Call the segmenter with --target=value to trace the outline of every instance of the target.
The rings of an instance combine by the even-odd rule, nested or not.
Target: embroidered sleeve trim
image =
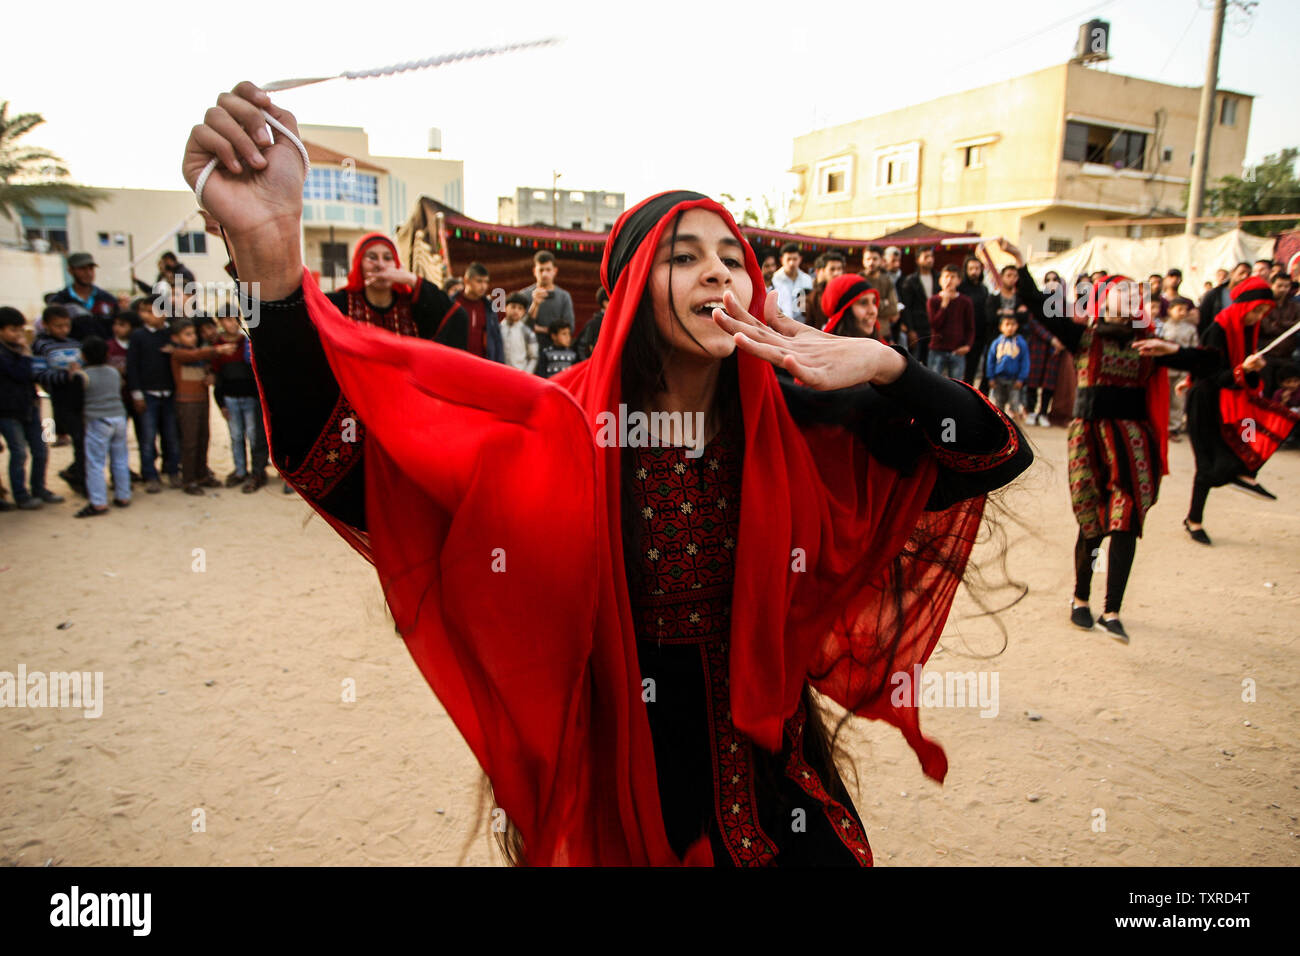
[[[977,394],[1002,423],[1007,433],[1007,440],[1001,448],[991,453],[975,453],[958,451],[934,442],[927,433],[926,437],[940,466],[950,471],[970,473],[989,470],[1002,464],[1014,457],[1020,449],[1020,433],[1007,416],[970,385],[963,382],[964,386]]]
[[[302,463],[286,479],[306,498],[319,501],[328,495],[361,459],[365,433],[364,428],[355,411],[345,397],[341,394],[330,416]]]

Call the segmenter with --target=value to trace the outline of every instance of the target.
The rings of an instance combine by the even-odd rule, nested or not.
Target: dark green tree
[[[1206,190],[1206,215],[1276,215],[1295,214],[1296,220],[1257,221],[1241,223],[1244,231],[1263,236],[1294,227],[1300,220],[1300,182],[1297,178],[1295,168],[1296,159],[1300,156],[1300,148],[1291,147],[1268,156],[1243,177],[1227,176],[1219,178],[1217,187]]]

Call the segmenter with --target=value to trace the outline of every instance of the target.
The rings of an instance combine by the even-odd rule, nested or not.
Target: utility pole
[[[553,227],[558,229],[558,191],[557,187],[558,179],[562,176],[559,172],[553,170],[552,198],[553,212]]]
[[[1196,221],[1202,214],[1203,202],[1214,117],[1214,105],[1216,94],[1221,44],[1227,4],[1227,0],[1215,0],[1214,18],[1204,84],[1202,90],[1198,119],[1197,139],[1190,186],[1185,233],[1193,237],[1199,233],[1199,225]]]

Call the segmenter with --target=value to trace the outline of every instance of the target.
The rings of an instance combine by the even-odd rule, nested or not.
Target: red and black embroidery
[[[1002,422],[1007,431],[1007,440],[999,450],[990,453],[976,454],[958,451],[936,443],[927,436],[928,441],[940,466],[950,471],[969,473],[988,470],[1004,463],[1012,458],[1018,453],[1020,446],[1020,433],[1005,414],[980,394],[981,400],[985,401]],[[960,383],[978,394],[976,389],[964,382]]]
[[[412,306],[413,298],[412,293],[393,293],[393,302],[390,308],[379,310],[370,305],[362,292],[349,292],[348,297],[348,315],[352,320],[376,326],[404,336],[418,336],[418,328],[414,319]]]
[[[820,804],[827,819],[836,835],[857,861],[864,866],[873,866],[873,859],[867,837],[857,818],[842,805],[833,799],[811,766],[806,762],[802,751],[803,733],[806,717],[802,700],[796,712],[786,723],[784,729],[790,751],[786,767],[786,775],[806,793]]]
[[[631,489],[638,508],[639,554],[625,556],[629,562],[635,561],[643,585],[633,596],[636,632],[640,637],[666,643],[694,643],[727,633],[739,522],[738,493],[741,455],[736,443],[720,440],[711,443],[700,458],[688,458],[681,448],[648,448],[636,450]]]
[[[287,476],[289,483],[308,499],[320,501],[332,490],[361,458],[364,438],[364,428],[355,411],[345,397],[341,394],[328,420],[300,466]]]
[[[776,845],[760,827],[755,789],[752,743],[735,728],[731,721],[728,646],[726,642],[716,641],[702,644],[700,650],[708,688],[709,721],[712,747],[717,819],[724,844],[736,866],[762,866],[773,863],[778,851]]]

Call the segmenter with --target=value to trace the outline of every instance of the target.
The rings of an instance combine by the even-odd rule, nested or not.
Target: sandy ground
[[[98,720],[71,709],[0,707],[0,863],[24,865],[236,865],[439,864],[495,862],[484,835],[475,835],[480,774],[468,750],[395,636],[372,571],[300,500],[273,483],[254,496],[223,490],[201,499],[170,490],[98,520],[72,520],[79,502],[0,515],[0,591],[4,596],[0,671],[103,671],[105,703]],[[1295,864],[1300,857],[1300,662],[1296,658],[1300,616],[1300,453],[1281,452],[1262,473],[1278,503],[1216,490],[1206,513],[1213,549],[1190,543],[1179,524],[1190,488],[1191,456],[1187,445],[1173,445],[1173,467],[1139,548],[1124,613],[1132,645],[1073,629],[1067,620],[1074,524],[1066,496],[1063,429],[1031,429],[1040,460],[1005,501],[1031,531],[1012,527],[1008,570],[1030,593],[1001,617],[1007,640],[962,596],[930,669],[997,674],[997,716],[967,706],[925,709],[922,727],[945,746],[952,767],[942,788],[925,778],[899,735],[888,726],[858,722],[847,738],[859,772],[858,802],[880,865]],[[224,424],[214,413],[211,466],[221,476],[231,469]],[[53,450],[51,476],[69,461],[68,449]],[[343,701],[346,681],[355,682],[356,702]],[[1255,702],[1242,700],[1247,681],[1253,682]]]

